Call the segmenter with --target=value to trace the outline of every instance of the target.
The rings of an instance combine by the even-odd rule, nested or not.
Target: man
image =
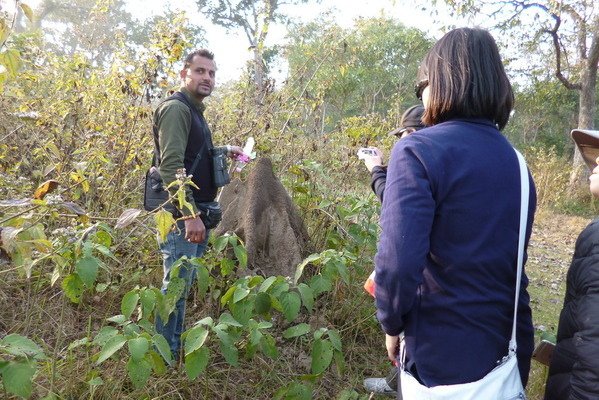
[[[387,172],[387,167],[383,165],[383,154],[375,147],[376,155],[364,157],[364,162],[371,175],[371,185],[372,189],[381,202],[383,201]],[[402,115],[400,122],[400,127],[390,132],[389,135],[394,135],[399,139],[425,127],[421,121],[424,110],[423,105],[416,105],[407,109]],[[398,369],[392,366],[386,378],[365,378],[364,383],[365,389],[371,392],[393,396],[397,395],[396,387],[398,386]],[[374,271],[368,279],[364,287],[370,294],[374,296]]]
[[[212,171],[211,151],[213,147],[211,133],[203,115],[205,108],[203,101],[214,90],[216,67],[213,54],[205,48],[191,52],[186,58],[180,76],[182,81],[180,90],[160,104],[154,114],[155,145],[159,148],[157,166],[165,187],[177,179],[177,175],[185,169],[185,175],[193,175],[192,181],[198,188],[185,186],[185,196],[192,209],[186,207],[179,209],[173,213],[177,221],[177,226],[159,246],[163,257],[164,276],[162,290],[166,292],[173,263],[182,257],[193,258],[202,256],[206,248],[209,233],[202,222],[198,208],[198,203],[214,201],[218,189],[214,184],[211,177]],[[166,324],[156,315],[156,330],[166,338],[175,360],[179,359],[185,312],[185,301],[195,275],[195,268],[185,264],[180,267],[179,276],[185,280],[186,286],[182,296],[178,301]],[[243,154],[242,148],[235,146],[219,147],[232,158]],[[169,188],[172,195],[178,188]]]

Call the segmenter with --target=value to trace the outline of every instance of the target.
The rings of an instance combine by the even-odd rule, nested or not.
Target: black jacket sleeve
[[[387,174],[387,166],[376,166],[372,169],[371,176],[371,187],[374,192],[381,202],[382,204]]]

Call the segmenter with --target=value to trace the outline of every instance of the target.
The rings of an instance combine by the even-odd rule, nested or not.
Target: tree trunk
[[[585,75],[582,80],[582,86],[579,97],[579,106],[578,129],[594,129],[594,117],[596,110],[596,102],[595,95],[597,76],[597,65],[586,65],[585,71]],[[569,189],[572,194],[578,188],[585,185],[589,174],[586,168],[581,154],[576,145],[573,160],[572,171],[569,184]]]

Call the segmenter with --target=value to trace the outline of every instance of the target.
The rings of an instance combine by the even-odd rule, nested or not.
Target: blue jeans
[[[185,314],[186,300],[196,274],[196,267],[191,265],[184,263],[179,270],[179,277],[184,279],[186,284],[184,292],[177,302],[174,310],[169,316],[167,323],[165,325],[158,314],[154,320],[157,333],[162,334],[169,344],[172,353],[175,360],[179,360],[179,354],[181,346],[181,335],[183,331]],[[209,231],[206,232],[206,239],[200,244],[188,242],[185,238],[185,226],[184,221],[177,221],[177,228],[179,229],[169,233],[165,241],[159,242],[159,246],[163,259],[163,268],[164,272],[163,279],[162,292],[166,293],[167,287],[170,280],[170,271],[173,264],[181,257],[186,256],[189,258],[201,257],[205,251],[208,239]]]

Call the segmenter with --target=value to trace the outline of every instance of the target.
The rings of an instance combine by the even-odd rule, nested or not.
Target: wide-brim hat
[[[599,156],[599,131],[595,130],[575,129],[571,131],[571,136],[579,150],[586,165],[592,170],[597,166],[597,159]]]

